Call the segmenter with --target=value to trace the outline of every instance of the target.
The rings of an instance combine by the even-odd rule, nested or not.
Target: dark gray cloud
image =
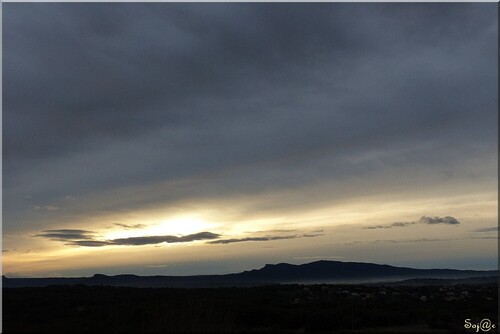
[[[293,239],[297,237],[295,236],[274,236],[272,237],[251,237],[239,238],[225,239],[207,242],[207,243],[212,244],[225,244],[241,242],[254,241],[267,241],[276,240]]]
[[[67,240],[84,240],[93,239],[94,237],[93,235],[95,232],[85,230],[73,229],[56,229],[52,230],[44,230],[43,233],[35,235],[38,237],[42,237],[54,240],[64,241]]]
[[[108,241],[88,240],[76,240],[66,244],[69,245],[77,246],[90,247],[100,247],[110,245],[112,245],[112,243]]]
[[[388,225],[384,225],[366,226],[362,228],[364,229],[377,229],[384,228],[403,227],[407,227],[405,226],[416,224],[416,222],[396,222]]]
[[[133,237],[104,240],[100,240],[94,236],[95,232],[85,230],[69,229],[60,229],[58,230],[46,230],[36,236],[58,241],[68,241],[66,245],[89,247],[98,247],[114,245],[128,246],[147,245],[153,245],[163,243],[179,243],[190,242],[200,240],[206,240],[219,239],[221,234],[209,232],[202,232],[181,236],[170,235],[148,236]],[[268,236],[249,237],[237,239],[224,239],[206,242],[209,244],[225,244],[250,241],[267,241],[289,239],[315,237],[325,235],[322,233],[306,233],[299,235],[275,236]]]
[[[496,155],[497,121],[497,21],[495,4],[461,4],[249,3],[232,4],[216,3],[7,3],[3,8],[3,144],[4,228],[11,230],[69,215],[83,215],[98,211],[115,212],[159,203],[166,205],[188,199],[227,197],[350,180],[368,180],[362,184],[330,195],[332,199],[353,196],[383,187],[421,187],[471,179],[474,173],[489,180],[494,171],[484,158]],[[182,186],[117,196],[111,201],[95,195],[128,187],[154,185],[188,179]],[[35,201],[61,210],[32,210],[24,197]],[[70,203],[64,199],[70,194],[77,199]],[[291,205],[267,202],[270,207]],[[296,202],[318,201],[313,197]]]
[[[325,235],[323,233],[319,233],[313,234],[314,233],[310,233],[308,234],[304,234],[299,237],[314,237],[321,236]]]
[[[58,241],[71,241],[66,244],[69,245],[91,247],[98,247],[112,245],[123,245],[127,246],[132,245],[146,245],[164,243],[175,243],[190,242],[198,240],[205,240],[216,239],[220,237],[220,234],[208,232],[203,232],[181,236],[168,235],[154,236],[145,236],[137,237],[121,238],[106,240],[100,240],[95,236],[95,232],[85,230],[73,229],[59,229],[57,230],[44,230],[43,233],[37,234],[36,236]]]
[[[244,233],[284,233],[295,232],[298,230],[292,229],[277,229],[273,230],[268,230],[254,231],[250,231]]]
[[[385,225],[376,225],[372,226],[366,226],[362,228],[364,229],[373,229],[386,228],[389,226]]]
[[[417,222],[395,222],[388,226],[391,227],[404,227],[406,226],[415,224]]]
[[[429,216],[422,216],[417,223],[429,224],[433,225],[436,224],[457,225],[461,223],[454,217],[449,216],[441,217],[433,216],[435,217]]]
[[[436,238],[418,238],[420,239],[416,239],[396,240],[387,239],[383,240],[376,240],[371,243],[410,243],[429,242],[434,242],[449,241],[454,240],[456,239]]]
[[[176,243],[189,242],[199,240],[216,239],[220,237],[220,234],[217,234],[209,232],[201,232],[199,233],[186,235],[181,237],[169,235],[159,236],[155,236],[133,237],[116,239],[110,240],[110,244],[117,245],[140,245],[157,244],[165,242],[168,243]]]
[[[422,216],[418,221],[408,222],[395,222],[391,224],[387,225],[382,225],[366,226],[362,229],[384,229],[396,227],[405,227],[416,224],[426,224],[433,225],[438,224],[453,225],[457,225],[461,223],[454,217],[449,216],[441,217],[433,216],[435,217],[429,216]]]
[[[293,239],[307,237],[314,237],[321,236],[324,234],[301,234],[303,235],[299,235],[277,236],[272,236],[254,237],[236,238],[228,239],[224,239],[206,242],[209,244],[226,244],[243,242],[254,241],[267,241],[280,240]]]
[[[113,225],[117,226],[122,227],[126,229],[141,229],[147,226],[144,224],[130,224],[116,223]]]

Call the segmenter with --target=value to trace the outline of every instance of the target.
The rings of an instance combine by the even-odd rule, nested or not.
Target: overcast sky
[[[3,272],[14,276],[89,275],[96,273],[193,274],[233,272],[278,262],[302,263],[320,259],[373,262],[407,266],[493,269],[497,264],[498,74],[498,33],[497,4],[459,3],[376,4],[358,3],[236,3],[6,3],[3,12]]]

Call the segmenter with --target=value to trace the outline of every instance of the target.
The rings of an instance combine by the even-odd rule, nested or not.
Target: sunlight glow
[[[208,221],[195,214],[191,214],[189,215],[182,215],[173,217],[169,217],[158,222],[153,221],[145,223],[143,228],[133,229],[117,229],[105,234],[105,239],[112,239],[133,237],[146,236],[150,236],[171,235],[180,236],[207,231],[211,231],[219,225]]]

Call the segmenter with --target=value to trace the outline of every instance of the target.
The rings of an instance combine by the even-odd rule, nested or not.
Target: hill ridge
[[[349,281],[360,283],[377,281],[389,281],[427,278],[438,279],[454,279],[475,277],[498,276],[497,270],[423,269],[362,262],[349,262],[325,260],[319,260],[313,262],[301,264],[291,264],[287,263],[267,264],[259,269],[248,270],[237,273],[212,275],[168,276],[164,275],[144,276],[129,274],[107,275],[97,273],[90,277],[13,278],[2,277],[3,287],[10,287],[64,285],[103,285],[149,287],[203,287],[226,286],[252,286],[266,284],[304,283],[308,284],[321,283],[350,282]]]

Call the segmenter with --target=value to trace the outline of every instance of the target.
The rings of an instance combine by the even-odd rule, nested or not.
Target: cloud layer
[[[94,232],[82,230],[63,229],[59,230],[47,230],[37,236],[59,241],[63,241],[67,242],[67,245],[90,247],[98,247],[114,245],[128,246],[151,245],[163,243],[179,243],[190,242],[200,240],[205,240],[216,239],[220,237],[220,234],[208,232],[203,232],[181,236],[167,235],[120,238],[108,240],[98,240],[93,236]]]
[[[107,240],[100,240],[95,235],[96,233],[91,231],[74,229],[61,229],[57,230],[46,230],[35,236],[46,238],[52,240],[66,242],[66,245],[73,246],[91,247],[114,246],[131,246],[152,245],[164,243],[182,243],[203,240],[219,239],[221,234],[209,232],[203,232],[179,236],[169,235],[143,236],[123,238],[119,238]],[[257,241],[268,241],[290,239],[315,237],[325,235],[322,233],[308,233],[299,235],[272,235],[240,238],[224,239],[206,242],[209,244],[227,244],[240,242]]]
[[[4,105],[3,109],[4,167],[4,224],[5,230],[27,228],[31,224],[54,221],[65,215],[89,215],[102,210],[121,210],[223,197],[265,193],[325,184],[351,183],[348,191],[328,192],[331,199],[360,195],[368,189],[396,188],[404,182],[422,190],[444,182],[465,182],[477,175],[490,176],[484,157],[494,156],[497,130],[497,21],[495,4],[421,4],[289,3],[285,4],[115,3],[11,3],[4,5],[3,18]],[[469,172],[467,161],[480,161],[486,170]],[[30,198],[41,210],[34,211],[25,198]],[[155,184],[183,184],[172,189]],[[291,205],[276,200],[275,207]],[[129,192],[122,191],[127,187],[141,187]],[[357,186],[355,180],[366,180]]]
[[[38,237],[42,237],[47,238],[53,240],[65,241],[66,240],[84,240],[93,239],[95,232],[85,230],[73,229],[56,229],[54,230],[44,230],[43,233],[35,235]]]
[[[325,235],[323,234],[301,234],[303,235],[299,235],[277,236],[272,236],[254,237],[236,238],[228,239],[224,239],[206,242],[209,244],[226,244],[242,242],[253,241],[269,241],[276,240],[293,239],[307,237],[315,237]]]
[[[424,224],[433,225],[437,224],[452,225],[457,225],[461,223],[454,217],[448,216],[443,217],[431,216],[422,216],[419,220],[410,222],[397,222],[387,225],[364,226],[363,229],[384,229],[398,227],[405,227],[416,224]]]

